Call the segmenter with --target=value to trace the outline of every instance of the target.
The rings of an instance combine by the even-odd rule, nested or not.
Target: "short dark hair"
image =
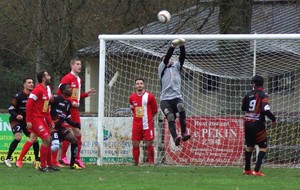
[[[27,80],[34,80],[30,77],[27,77],[23,79],[23,84],[25,84]]]
[[[264,82],[264,81],[263,77],[259,76],[260,75],[255,75],[252,79],[252,83],[253,83],[257,86],[263,86]]]
[[[135,84],[136,82],[136,81],[141,80],[144,82],[144,79],[141,77],[137,78],[135,80]]]
[[[81,61],[80,57],[78,56],[73,56],[75,57],[71,58],[70,63],[70,65],[72,65],[77,61]]]
[[[62,93],[66,91],[66,90],[69,85],[70,84],[63,83],[65,84],[61,84],[59,88]]]
[[[45,76],[45,72],[48,72],[45,70],[41,70],[43,71],[39,71],[37,74],[37,79],[39,83],[41,83],[44,76]]]

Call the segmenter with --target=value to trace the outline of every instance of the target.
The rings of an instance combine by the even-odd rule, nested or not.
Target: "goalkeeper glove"
[[[185,43],[185,39],[181,38],[179,38],[174,40],[173,40],[171,44],[171,46],[175,48],[179,45],[179,46],[183,46]]]

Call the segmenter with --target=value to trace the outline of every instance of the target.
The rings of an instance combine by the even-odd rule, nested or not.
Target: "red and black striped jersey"
[[[19,121],[16,119],[17,115],[22,115],[23,117],[24,122],[25,122],[26,114],[26,104],[29,96],[30,95],[24,92],[25,91],[20,91],[11,99],[9,109],[8,107],[8,111],[10,114],[10,119],[9,117],[10,122],[13,121]]]
[[[70,110],[71,106],[71,101],[68,99],[62,96],[56,95],[54,95],[52,100],[50,102],[51,108],[51,112],[50,110],[51,117],[55,125],[59,125],[61,126],[65,120],[69,125],[75,126],[75,124],[71,119],[71,114]]]
[[[258,88],[250,92],[243,98],[242,107],[242,111],[246,111],[245,117],[245,121],[252,122],[266,123],[265,122],[265,116],[267,116],[274,122],[276,117],[272,114],[269,103],[269,98],[267,94],[265,93],[263,88]]]

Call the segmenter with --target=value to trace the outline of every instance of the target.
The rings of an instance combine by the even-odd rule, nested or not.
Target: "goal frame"
[[[98,100],[98,130],[97,139],[100,151],[99,156],[97,160],[97,165],[103,165],[102,159],[103,151],[103,122],[104,118],[105,84],[105,74],[106,52],[106,41],[111,40],[172,40],[178,38],[183,38],[187,40],[254,40],[253,47],[253,76],[256,72],[256,40],[287,40],[300,39],[300,34],[206,34],[166,34],[132,35],[134,34],[126,35],[118,35],[106,34],[102,34],[98,36],[99,44],[99,80],[98,87],[99,91]]]

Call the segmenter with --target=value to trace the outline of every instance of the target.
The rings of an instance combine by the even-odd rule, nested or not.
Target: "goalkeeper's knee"
[[[51,151],[53,152],[59,149],[60,144],[59,140],[53,140],[51,144]]]
[[[175,121],[175,118],[173,113],[169,113],[167,116],[167,120],[170,121]]]
[[[183,103],[178,103],[177,106],[178,111],[181,112],[185,111],[185,108]]]

